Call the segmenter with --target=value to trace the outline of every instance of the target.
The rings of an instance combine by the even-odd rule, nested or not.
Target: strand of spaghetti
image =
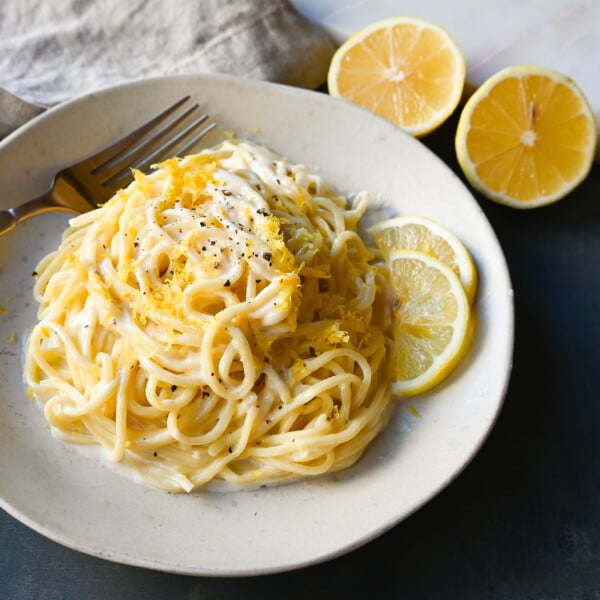
[[[367,427],[376,421],[371,420],[374,412],[379,412],[384,404],[388,402],[385,396],[386,392],[384,388],[383,394],[375,398],[375,402],[373,406],[368,409],[362,409],[343,429],[318,435],[318,444],[325,445],[331,447],[337,447],[344,443],[355,439],[360,432],[369,428]],[[286,448],[289,453],[296,449],[296,441],[303,439],[310,440],[313,435],[313,431],[302,431],[298,432],[291,432],[274,436],[265,436],[263,444],[261,444],[261,451],[268,445],[276,445],[279,449],[278,454],[283,453]],[[380,430],[376,429],[375,433]]]
[[[249,401],[247,410],[243,418],[243,425],[227,433],[214,441],[207,446],[207,451],[213,458],[223,454],[224,450],[227,450],[227,454],[232,455],[227,457],[227,462],[241,455],[246,447],[250,437],[251,429],[255,422],[258,411],[254,403]]]
[[[154,374],[150,373],[147,380],[145,388],[145,398],[150,406],[145,407],[138,404],[140,413],[149,416],[153,414],[159,415],[169,411],[179,411],[193,400],[196,390],[193,388],[188,388],[184,387],[180,389],[171,387],[170,393],[169,397],[161,397],[157,392],[158,389],[162,389],[159,381]],[[130,409],[132,409],[132,402],[130,399]]]
[[[235,411],[235,406],[231,403],[225,403],[225,406],[219,411],[213,427],[207,431],[196,435],[185,435],[179,427],[178,420],[179,414],[173,410],[168,414],[167,421],[167,429],[172,438],[183,444],[196,445],[206,445],[210,444],[220,437],[223,436],[229,427]]]
[[[114,445],[111,451],[106,454],[109,459],[115,462],[122,460],[127,441],[127,389],[129,382],[129,377],[128,370],[124,372],[121,368],[119,375],[119,384],[116,397],[115,418],[114,422],[115,426]]]
[[[300,463],[292,459],[288,460],[281,458],[277,459],[271,458],[264,458],[265,462],[273,469],[280,472],[284,472],[290,474],[287,476],[313,477],[331,471],[335,460],[335,454],[331,451],[327,451],[322,457],[322,463],[315,465],[308,465],[304,463]]]
[[[251,349],[246,338],[238,328],[230,326],[224,327],[236,347],[235,351],[239,356],[244,368],[244,376],[237,386],[224,385],[215,364],[214,341],[217,334],[224,331],[222,323],[216,322],[207,328],[203,337],[200,355],[201,370],[206,378],[206,382],[214,392],[227,399],[233,400],[244,396],[251,391],[256,379],[256,371]]]
[[[36,336],[31,338],[37,342],[38,347],[41,351],[36,354],[36,361],[38,368],[41,368],[49,377],[60,379],[59,370],[66,367],[68,371],[77,375],[83,370],[89,368],[89,361],[81,355],[73,339],[69,335],[64,326],[47,319],[44,323],[44,328],[39,329]],[[41,349],[44,344],[44,339],[52,335],[53,333],[54,345],[51,347],[52,351],[57,350],[60,344],[65,357],[66,365],[60,365],[60,368],[52,364],[44,358],[44,351]]]

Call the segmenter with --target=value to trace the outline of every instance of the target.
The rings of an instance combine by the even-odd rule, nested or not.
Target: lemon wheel
[[[435,221],[424,216],[399,216],[381,221],[369,228],[368,232],[384,256],[388,257],[394,250],[414,250],[422,252],[444,263],[452,269],[459,278],[471,303],[476,293],[477,283],[477,272],[470,253],[456,235]]]
[[[391,252],[389,259],[390,281],[394,294],[394,335],[393,364],[394,372],[392,393],[402,396],[410,396],[430,389],[446,378],[459,362],[468,344],[470,325],[470,305],[460,280],[450,267],[424,253],[409,250]]]

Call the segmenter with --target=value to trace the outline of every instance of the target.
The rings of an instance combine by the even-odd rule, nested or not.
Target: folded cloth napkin
[[[328,65],[334,49],[332,42],[318,26],[305,18],[286,0],[55,0],[1,0],[0,5],[0,138],[45,109],[72,97],[123,81],[161,75],[218,72],[272,81],[314,89],[325,82]]]

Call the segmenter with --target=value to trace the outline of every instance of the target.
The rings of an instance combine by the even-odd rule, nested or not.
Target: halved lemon
[[[466,68],[464,55],[455,41],[446,30],[435,24],[419,18],[401,16],[387,19],[371,24],[350,37],[335,53],[328,72],[328,87],[331,95],[344,98],[369,109],[395,123],[415,136],[422,136],[439,126],[455,109],[461,97],[464,85]]]
[[[394,293],[393,313],[394,317],[393,377],[392,392],[402,396],[408,396],[424,392],[441,382],[455,368],[468,345],[470,326],[470,305],[462,285],[456,274],[445,264],[423,253],[409,250],[391,252],[389,259],[390,282]]]
[[[504,69],[486,81],[468,100],[461,114],[455,140],[458,161],[469,182],[486,197],[499,203],[517,208],[532,208],[555,202],[568,194],[587,176],[593,163],[598,137],[597,122],[593,111],[583,93],[571,79],[555,70],[534,66],[517,66]]]
[[[396,250],[416,250],[425,253],[449,266],[458,276],[470,302],[474,299],[477,286],[477,272],[471,255],[459,238],[450,231],[433,220],[422,216],[399,216],[381,221],[369,228],[368,232],[385,257],[389,257],[390,253]]]

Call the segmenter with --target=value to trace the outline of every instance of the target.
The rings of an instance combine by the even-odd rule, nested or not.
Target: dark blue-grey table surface
[[[322,564],[286,573],[248,578],[207,578],[175,575],[116,564],[67,549],[39,535],[0,510],[0,598],[13,600],[129,598],[158,599],[317,598],[324,597],[515,599],[600,599],[600,164],[595,164],[589,178],[567,198],[556,204],[531,211],[516,211],[476,197],[496,232],[507,259],[515,293],[515,349],[512,376],[501,415],[485,445],[458,479],[420,510],[381,537],[344,556]],[[453,118],[423,142],[460,175],[452,146],[457,118]]]

